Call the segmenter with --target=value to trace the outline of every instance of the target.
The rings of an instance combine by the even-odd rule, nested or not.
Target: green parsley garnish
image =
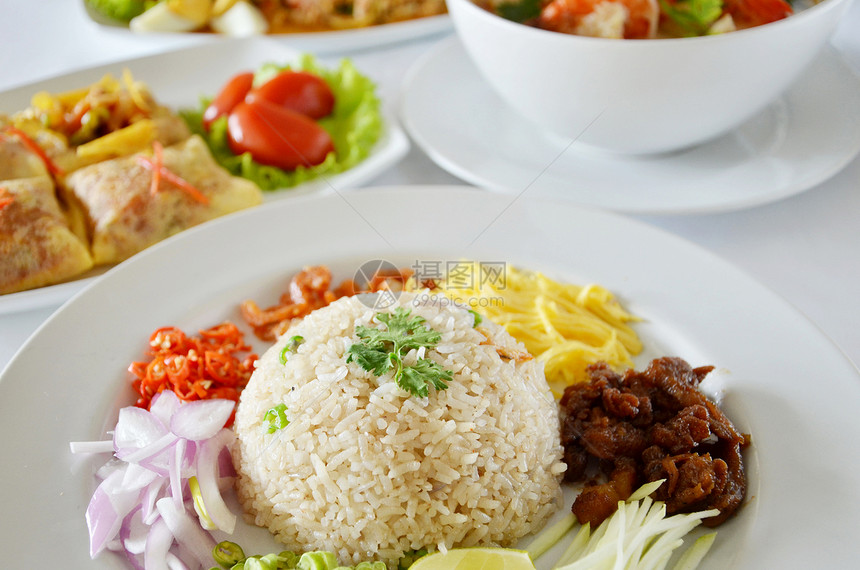
[[[386,329],[365,327],[361,325],[356,327],[356,334],[363,342],[354,344],[350,347],[347,362],[356,361],[364,370],[373,372],[377,376],[382,376],[394,367],[394,380],[400,388],[416,396],[425,397],[429,394],[428,386],[432,384],[439,391],[447,388],[447,382],[452,380],[453,373],[443,368],[437,363],[428,359],[419,359],[413,366],[404,365],[402,358],[411,350],[420,348],[433,349],[441,339],[441,334],[424,325],[425,319],[419,316],[410,316],[411,311],[398,307],[394,313],[377,313],[376,318]]]
[[[267,433],[271,434],[286,427],[290,422],[287,420],[286,415],[287,406],[282,403],[269,409],[264,416],[264,422],[268,423]]]
[[[287,344],[285,345],[280,354],[280,360],[281,364],[286,364],[287,358],[287,353],[296,351],[299,345],[301,345],[304,341],[304,337],[297,335],[290,338]]]
[[[670,18],[680,29],[681,33],[687,36],[699,36],[707,34],[710,28],[723,13],[723,0],[681,0],[671,3],[666,0],[659,0],[661,12]]]

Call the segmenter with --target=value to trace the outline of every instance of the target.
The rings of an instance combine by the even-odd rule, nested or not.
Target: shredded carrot
[[[166,167],[162,166],[161,170],[161,174],[165,179],[184,191],[195,200],[204,204],[208,204],[209,200],[208,197],[195,187],[182,178],[170,171]]]
[[[15,200],[15,196],[5,187],[0,187],[0,211],[11,204]]]
[[[153,160],[141,155],[137,155],[137,162],[142,166],[152,172],[151,194],[155,195],[159,190],[161,178],[169,182],[186,193],[195,200],[203,204],[209,204],[209,198],[194,186],[167,168],[163,161],[163,147],[158,141],[154,141],[153,146],[154,151]]]
[[[90,102],[85,99],[79,102],[65,117],[65,123],[62,128],[66,133],[74,133],[80,129],[82,125],[84,116],[92,109]]]
[[[152,175],[151,180],[150,192],[152,196],[155,196],[159,189],[160,181],[160,174],[163,163],[163,145],[157,140],[153,142],[153,166],[151,170]]]
[[[39,145],[22,130],[10,125],[6,125],[0,132],[12,135],[17,136],[23,145],[29,150],[40,158],[50,173],[57,176],[61,176],[65,174],[63,170],[53,161]]]
[[[271,341],[284,332],[289,326],[293,319],[302,318],[314,310],[326,306],[340,297],[349,296],[364,292],[376,292],[394,287],[402,288],[413,272],[407,269],[388,271],[380,271],[373,275],[368,283],[362,285],[353,280],[346,280],[332,290],[332,274],[326,266],[314,266],[305,268],[291,279],[287,291],[280,296],[279,303],[263,310],[254,301],[248,300],[239,305],[241,313],[246,322],[251,326],[256,336],[262,340]]]
[[[132,387],[138,395],[137,406],[148,409],[154,396],[164,390],[171,390],[183,401],[217,398],[229,399],[238,402],[240,393],[249,380],[258,356],[250,351],[251,347],[245,344],[243,333],[232,323],[226,322],[217,326],[199,331],[199,337],[190,337],[176,327],[160,327],[150,336],[149,353],[152,358],[146,362],[132,362],[128,369],[133,376]],[[236,354],[249,351],[243,358]],[[233,423],[231,415],[228,426]]]

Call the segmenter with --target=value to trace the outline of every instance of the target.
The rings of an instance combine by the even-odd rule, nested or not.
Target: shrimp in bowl
[[[507,19],[546,30],[573,35],[620,39],[647,39],[709,35],[764,25],[786,18],[795,12],[787,0],[541,0],[537,2],[512,2],[508,0],[483,0],[476,3],[486,9]]]
[[[551,0],[541,11],[536,23],[540,28],[563,33],[586,36],[612,38],[643,39],[656,37],[660,13],[657,0]]]

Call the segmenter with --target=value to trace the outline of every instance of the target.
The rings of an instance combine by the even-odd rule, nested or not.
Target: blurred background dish
[[[691,149],[657,155],[631,156],[595,151],[573,140],[545,131],[507,105],[480,75],[457,37],[443,42],[413,66],[405,81],[400,110],[402,122],[417,146],[426,152],[436,164],[469,183],[512,195],[528,192],[625,213],[686,215],[740,210],[786,198],[809,189],[836,174],[860,152],[860,81],[837,51],[827,47],[805,74],[771,105],[729,133]],[[442,90],[435,88],[446,80],[449,88]]]
[[[545,129],[596,148],[614,152],[638,154],[667,152],[695,145],[730,131],[774,101],[813,61],[830,36],[851,0],[828,0],[779,21],[748,29],[710,36],[644,40],[595,38],[553,32],[507,20],[475,5],[471,0],[449,0],[449,12],[467,53],[495,91],[517,111]]]
[[[200,96],[212,97],[230,76],[240,71],[255,70],[265,63],[285,64],[299,61],[300,53],[266,37],[232,39],[144,57],[124,60],[116,63],[89,68],[0,92],[0,114],[16,112],[29,106],[35,93],[60,93],[78,89],[101,80],[107,74],[122,78],[124,69],[128,69],[136,80],[143,81],[160,103],[175,111],[197,108]],[[263,200],[269,202],[311,193],[335,193],[362,185],[380,175],[403,158],[409,151],[410,143],[395,118],[389,102],[382,100],[380,110],[383,120],[381,132],[366,157],[352,167],[337,173],[333,170],[289,188],[263,192]],[[99,266],[65,282],[29,290],[0,295],[0,315],[18,312],[60,303],[74,295],[96,276],[103,274],[108,266]],[[213,71],[207,64],[213,60],[219,62],[219,68]],[[325,66],[336,67],[337,60],[326,60]]]
[[[452,27],[450,19],[444,12],[444,4],[438,0],[428,2],[394,1],[390,10],[398,18],[383,22],[384,13],[365,17],[368,21],[372,17],[378,20],[361,26],[356,20],[341,16],[337,26],[321,23],[301,25],[302,17],[296,17],[296,23],[292,23],[284,16],[279,17],[279,1],[250,2],[246,0],[238,2],[225,2],[221,0],[190,0],[188,10],[199,10],[201,5],[209,11],[203,22],[199,23],[170,10],[166,1],[159,2],[150,10],[135,19],[133,23],[110,17],[94,7],[95,0],[81,0],[85,12],[102,30],[124,35],[149,36],[158,40],[180,36],[193,36],[200,40],[214,40],[226,36],[266,35],[278,38],[298,49],[320,53],[342,52],[381,46],[449,32]],[[229,5],[231,11],[242,13],[233,17],[226,17],[220,12],[223,23],[217,24],[218,32],[208,22],[220,5]],[[414,5],[425,5],[424,15],[418,16]],[[250,7],[259,4],[263,10]],[[121,5],[129,0],[120,0]],[[308,21],[313,15],[303,19]]]

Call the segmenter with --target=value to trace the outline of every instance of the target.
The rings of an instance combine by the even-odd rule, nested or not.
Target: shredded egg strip
[[[531,354],[544,363],[546,378],[556,397],[560,396],[566,386],[588,380],[586,366],[601,360],[618,369],[633,367],[632,357],[642,352],[642,344],[638,336],[628,323],[640,320],[623,308],[612,293],[598,284],[579,285],[557,282],[538,272],[524,271],[508,265],[502,275],[488,275],[480,263],[471,263],[472,277],[470,287],[455,286],[451,279],[436,282],[437,290],[456,302],[474,310],[505,328],[512,336],[523,343]],[[410,281],[407,288],[417,289],[420,285]]]

